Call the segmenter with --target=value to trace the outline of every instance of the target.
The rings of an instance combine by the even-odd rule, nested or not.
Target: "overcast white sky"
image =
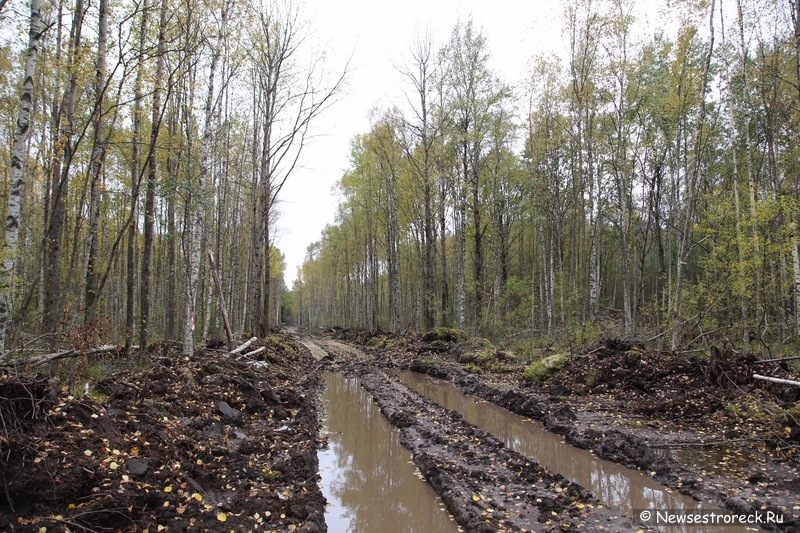
[[[562,3],[557,0],[469,0],[413,0],[381,2],[361,0],[306,0],[305,11],[311,17],[316,39],[325,44],[331,67],[352,57],[347,93],[316,122],[317,139],[307,149],[303,158],[304,168],[292,176],[282,192],[276,244],[285,253],[287,265],[286,282],[290,289],[298,266],[302,264],[308,245],[318,240],[325,225],[333,223],[337,201],[331,189],[348,166],[350,141],[357,134],[367,132],[369,127],[368,113],[372,108],[403,104],[403,79],[395,68],[421,29],[430,27],[438,44],[446,42],[455,23],[471,16],[476,27],[482,28],[492,55],[492,67],[506,83],[517,84],[523,77],[533,56],[555,48],[562,42],[560,25]],[[662,2],[643,0],[642,4],[657,6]]]

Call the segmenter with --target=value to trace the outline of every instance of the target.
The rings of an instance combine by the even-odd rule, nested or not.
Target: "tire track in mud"
[[[328,354],[324,357],[315,356],[333,369],[360,376],[362,388],[368,391],[386,419],[400,431],[401,443],[412,453],[414,462],[461,527],[468,532],[549,532],[590,531],[617,532],[637,530],[630,516],[605,506],[592,492],[560,475],[543,468],[533,460],[506,447],[504,443],[487,432],[465,421],[461,415],[424,398],[395,377],[364,363],[373,358],[354,348],[326,339],[304,337],[298,340],[315,353],[318,349]]]
[[[616,510],[608,509],[588,490],[556,473],[551,472],[525,456],[509,449],[498,439],[464,420],[460,415],[422,397],[395,378],[384,373],[366,369],[359,373],[363,387],[371,394],[385,416],[401,433],[401,443],[412,452],[415,463],[461,526],[468,532],[521,531],[635,531],[631,518]]]

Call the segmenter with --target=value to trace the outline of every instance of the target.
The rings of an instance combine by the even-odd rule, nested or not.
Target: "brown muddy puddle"
[[[657,448],[652,450],[663,457],[667,457],[692,468],[704,475],[708,475],[746,478],[753,473],[753,457],[750,453],[735,449],[721,446],[706,448],[693,447],[673,448]]]
[[[418,373],[403,371],[396,373],[411,388],[434,402],[459,413],[469,422],[490,433],[502,441],[510,448],[531,458],[546,467],[589,489],[607,505],[634,514],[634,510],[651,509],[657,510],[676,509],[686,510],[697,509],[713,510],[713,506],[703,504],[657,483],[643,474],[597,457],[590,452],[567,444],[562,437],[546,430],[541,423],[535,422],[510,412],[496,405],[466,395],[456,386]],[[729,533],[748,531],[743,527],[697,526],[687,530],[694,532],[724,531]],[[682,527],[670,526],[669,531],[682,531]]]
[[[324,408],[324,430],[328,432],[329,447],[318,452],[322,491],[328,502],[325,518],[329,533],[401,533],[457,532],[458,528],[431,487],[424,481],[412,460],[412,456],[400,443],[399,432],[386,421],[368,393],[361,388],[359,380],[336,373],[325,373],[326,389],[321,398]]]

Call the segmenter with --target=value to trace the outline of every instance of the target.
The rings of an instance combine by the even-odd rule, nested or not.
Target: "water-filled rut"
[[[329,533],[402,533],[455,532],[458,528],[430,486],[423,479],[413,463],[411,454],[400,443],[399,432],[388,424],[369,395],[361,386],[358,378],[346,377],[339,373],[325,373],[326,389],[322,397],[325,414],[324,427],[328,434],[328,448],[318,453],[322,483],[322,491],[328,502],[325,518]]]
[[[400,371],[396,373],[401,380],[418,393],[444,407],[460,413],[467,421],[483,429],[502,441],[507,446],[590,490],[606,504],[630,513],[638,509],[714,509],[713,506],[701,504],[688,497],[664,487],[641,473],[599,458],[587,450],[580,449],[565,443],[561,437],[545,429],[541,424],[522,417],[493,404],[466,395],[456,386],[416,372]],[[692,531],[720,531],[719,527],[695,527]],[[727,527],[726,532],[745,531],[745,528]]]
[[[330,504],[326,517],[329,531],[454,531],[453,518],[465,531],[637,531],[641,527],[629,514],[637,509],[699,509],[699,503],[660,485],[636,471],[597,458],[590,452],[565,444],[561,438],[533,422],[497,406],[465,395],[459,388],[421,374],[401,372],[391,374],[364,363],[343,365],[359,378],[333,373],[326,374],[327,390],[323,396],[326,429],[329,433],[329,448],[319,453],[323,491]],[[339,368],[337,350],[328,351],[333,368]],[[691,531],[719,531],[719,528],[695,528]]]

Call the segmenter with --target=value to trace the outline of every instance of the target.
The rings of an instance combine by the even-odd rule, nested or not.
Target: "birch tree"
[[[433,170],[434,166],[434,147],[442,131],[442,119],[441,102],[435,101],[437,77],[441,75],[434,48],[432,35],[419,36],[412,44],[406,64],[400,71],[411,84],[414,96],[407,97],[412,116],[406,123],[404,130],[411,132],[411,139],[403,138],[406,155],[421,184],[423,212],[423,293],[422,297],[423,317],[423,326],[425,330],[432,330],[435,325],[436,284],[434,267],[435,263],[435,228],[433,198],[434,192]]]
[[[0,264],[0,360],[5,356],[7,332],[9,328],[10,306],[12,298],[13,278],[16,268],[20,225],[21,203],[25,187],[26,164],[32,112],[35,82],[34,77],[42,31],[41,0],[31,0],[28,44],[25,60],[22,91],[16,123],[10,169],[10,186],[5,229],[5,233]]]

